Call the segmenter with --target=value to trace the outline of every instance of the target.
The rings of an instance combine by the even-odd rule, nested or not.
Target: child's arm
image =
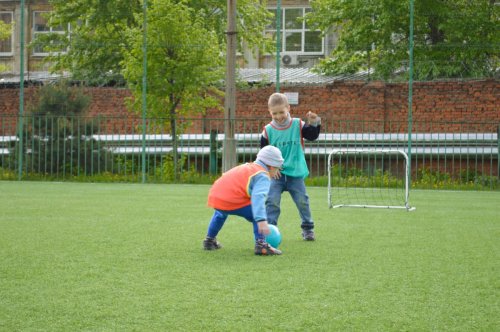
[[[261,173],[254,176],[251,181],[250,189],[252,212],[254,219],[258,223],[259,233],[266,235],[268,235],[270,231],[268,227],[267,221],[267,217],[265,204],[269,190],[270,184],[270,179],[268,175],[264,173]]]
[[[260,143],[260,147],[261,149],[266,146],[269,145],[269,141],[267,137],[267,133],[266,132],[264,128],[261,134]]]
[[[304,123],[302,127],[302,136],[307,140],[312,141],[316,140],[319,136],[321,127],[321,118],[316,114],[312,112],[308,112],[306,116],[308,121]]]
[[[268,173],[261,173],[254,175],[250,182],[249,191],[251,199],[252,209],[253,216],[256,221],[265,220],[267,219],[266,209],[265,204],[269,190],[270,186],[270,179]]]

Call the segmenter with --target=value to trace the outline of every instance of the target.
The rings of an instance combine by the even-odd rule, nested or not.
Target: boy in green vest
[[[281,194],[285,191],[289,192],[299,212],[301,219],[302,236],[305,241],[315,241],[314,224],[312,218],[304,180],[309,174],[304,152],[304,138],[311,141],[316,140],[320,134],[321,120],[314,112],[307,112],[307,123],[298,118],[291,118],[290,113],[290,107],[286,94],[273,93],[268,100],[268,107],[272,120],[269,124],[265,126],[261,136],[261,147],[271,145],[279,148],[284,159],[282,170],[271,181],[271,185],[266,203],[267,223],[277,225],[280,211]]]

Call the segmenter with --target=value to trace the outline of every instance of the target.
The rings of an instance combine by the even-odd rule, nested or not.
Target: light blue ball
[[[270,234],[266,236],[266,242],[270,244],[272,247],[277,248],[280,244],[282,240],[282,236],[277,226],[270,224],[269,223]]]

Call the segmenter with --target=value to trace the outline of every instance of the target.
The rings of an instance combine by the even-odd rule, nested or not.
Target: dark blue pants
[[[260,239],[265,239],[265,235],[259,234],[258,229],[257,222],[253,219],[252,207],[253,206],[249,205],[242,208],[234,210],[227,211],[215,209],[215,210],[209,225],[207,235],[209,237],[215,238],[218,234],[222,228],[225,222],[229,215],[234,215],[242,217],[253,224],[253,229],[255,240]]]

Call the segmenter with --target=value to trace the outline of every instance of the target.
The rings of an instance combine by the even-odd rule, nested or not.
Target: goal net
[[[402,209],[413,210],[409,203],[409,176],[408,157],[406,153],[400,150],[380,149],[365,149],[361,148],[351,149],[335,149],[328,155],[328,202],[330,208],[350,207]]]

